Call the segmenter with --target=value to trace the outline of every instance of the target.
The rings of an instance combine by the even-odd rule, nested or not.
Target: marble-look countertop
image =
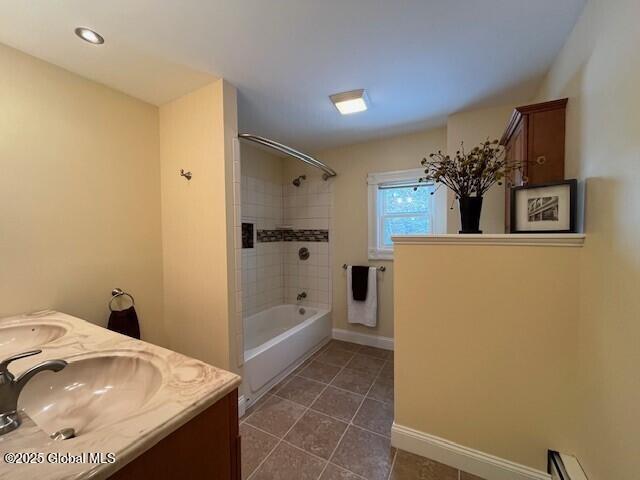
[[[70,361],[104,355],[120,355],[144,359],[153,364],[161,374],[152,381],[155,392],[136,410],[96,428],[90,428],[68,440],[50,440],[48,431],[21,410],[22,425],[16,430],[0,436],[0,479],[16,479],[35,478],[39,480],[62,479],[104,479],[140,455],[239,386],[239,376],[169,350],[124,336],[63,313],[48,311],[0,319],[0,332],[3,327],[36,325],[44,323],[57,325],[67,330],[66,334],[48,343],[35,347],[42,350],[41,354],[11,363],[10,369],[16,376],[29,367],[48,359],[61,359]],[[93,464],[89,463],[47,463],[47,454],[76,455],[87,452],[115,453],[116,463]],[[45,462],[37,464],[7,464],[3,458],[5,454],[17,452],[44,453]],[[3,357],[19,352],[8,352],[0,337],[0,351]],[[18,407],[29,411],[21,398]],[[139,380],[146,385],[144,377]]]

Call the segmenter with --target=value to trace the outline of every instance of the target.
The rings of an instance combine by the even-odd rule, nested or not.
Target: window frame
[[[424,169],[419,168],[413,169],[375,173],[371,173],[367,175],[368,193],[368,260],[393,260],[393,246],[389,247],[382,246],[382,218],[381,205],[379,205],[378,196],[380,188],[385,186],[390,187],[403,185],[417,183],[419,178],[424,175]],[[433,231],[435,229],[433,208],[434,204],[433,199],[430,197],[430,222]],[[399,214],[394,216],[411,216],[411,214]],[[423,183],[422,185],[427,186],[432,185],[432,183]]]

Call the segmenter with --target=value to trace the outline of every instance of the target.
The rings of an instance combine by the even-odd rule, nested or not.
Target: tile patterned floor
[[[248,480],[483,480],[469,474],[428,459],[395,449],[390,444],[390,433],[393,420],[393,353],[385,350],[333,340],[274,388],[249,410],[241,420],[240,430],[242,437],[242,479]]]

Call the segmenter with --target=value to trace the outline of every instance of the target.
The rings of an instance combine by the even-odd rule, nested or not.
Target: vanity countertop
[[[119,356],[142,360],[156,367],[153,381],[144,382],[144,387],[138,387],[139,391],[152,384],[153,394],[133,411],[100,426],[78,431],[75,438],[64,440],[53,440],[48,437],[50,433],[36,417],[32,420],[25,412],[31,413],[21,398],[18,407],[26,409],[21,414],[22,424],[19,428],[0,437],[0,479],[36,478],[40,480],[61,479],[104,479],[146,451],[239,386],[241,378],[234,374],[158,346],[124,336],[63,313],[48,311],[0,319],[0,330],[9,327],[36,327],[44,323],[66,330],[65,334],[48,343],[19,351],[37,348],[42,350],[41,354],[13,362],[9,368],[16,376],[29,367],[48,359],[62,359],[69,362],[103,356]],[[115,455],[115,463],[72,463],[80,457],[98,453]],[[11,464],[3,457],[13,453],[32,453],[33,464]],[[0,353],[5,357],[19,352],[7,352],[7,344],[0,339]],[[37,375],[57,375],[57,373],[46,372]]]

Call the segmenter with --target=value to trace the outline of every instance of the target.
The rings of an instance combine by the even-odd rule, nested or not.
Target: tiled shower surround
[[[283,255],[284,250],[282,242],[273,242],[265,243],[255,241],[256,230],[273,230],[283,222],[283,190],[282,185],[243,175],[241,181],[242,203],[242,222],[254,223],[254,248],[242,248],[242,275],[243,315],[246,317],[273,306],[282,304],[284,296]]]
[[[318,306],[324,308],[329,308],[330,302],[329,255],[329,242],[284,242],[284,283],[285,287],[284,303],[296,303],[296,296],[304,290],[307,294],[305,304]],[[298,258],[298,251],[305,246],[310,252],[310,258],[304,262]]]
[[[296,187],[290,184],[284,186],[253,177],[242,176],[242,222],[254,223],[255,238],[254,247],[242,249],[242,270],[243,314],[249,316],[273,306],[285,303],[296,303],[298,294],[305,290],[307,297],[301,304],[329,308],[331,302],[330,295],[329,255],[330,235],[329,229],[331,202],[330,182],[312,179]],[[298,250],[304,247],[309,250],[310,255],[307,260],[299,260]],[[276,227],[284,225],[291,226],[292,230],[278,232]]]
[[[288,183],[284,188],[283,193],[284,220],[286,224],[292,226],[295,231],[327,231],[328,241],[285,241],[284,271],[285,275],[285,303],[295,303],[297,295],[302,291],[306,291],[308,304],[330,309],[331,302],[330,271],[330,248],[331,236],[329,231],[331,211],[331,194],[332,180],[325,181],[317,177],[312,177],[301,183],[300,188]],[[305,261],[299,259],[298,254],[299,248],[307,247],[310,253],[309,259]],[[323,238],[323,234],[308,232],[311,237]]]

